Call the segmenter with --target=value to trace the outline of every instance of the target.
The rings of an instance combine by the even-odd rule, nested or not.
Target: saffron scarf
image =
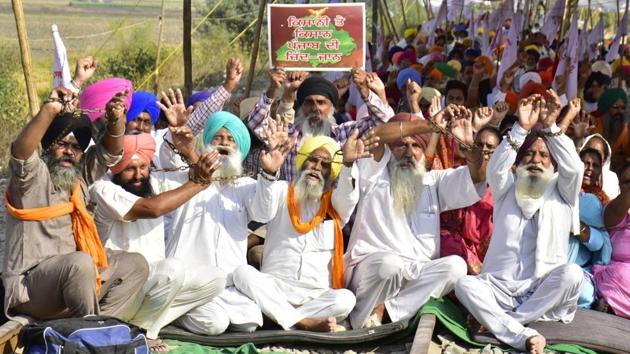
[[[293,185],[288,186],[288,210],[291,222],[297,232],[303,234],[309,232],[323,222],[327,214],[334,222],[334,246],[331,271],[332,275],[332,287],[335,289],[340,289],[344,287],[344,269],[343,252],[344,244],[340,217],[333,207],[331,201],[332,192],[327,192],[322,195],[320,208],[311,221],[307,223],[302,223],[300,219],[300,214],[298,202],[296,198]]]
[[[7,191],[5,194],[5,203],[8,213],[17,219],[25,221],[41,221],[53,219],[65,215],[70,214],[75,242],[78,250],[86,253],[90,255],[94,261],[95,265],[96,281],[96,293],[99,294],[101,287],[101,279],[99,268],[107,268],[108,264],[105,250],[100,240],[95,222],[87,210],[81,198],[81,188],[80,183],[77,183],[70,197],[70,201],[66,203],[62,203],[46,207],[26,209],[17,209],[10,204]]]

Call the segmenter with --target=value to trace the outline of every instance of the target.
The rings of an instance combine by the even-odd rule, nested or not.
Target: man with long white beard
[[[307,78],[307,72],[291,72],[287,74],[283,69],[279,68],[271,70],[271,83],[266,95],[263,95],[246,120],[247,124],[262,142],[266,140],[262,132],[272,119],[271,114],[271,106],[282,86],[284,86],[283,96],[277,111],[284,117],[295,115],[295,121],[289,123],[289,135],[299,131],[297,143],[289,155],[283,167],[283,174],[289,182],[296,178],[295,163],[298,149],[302,143],[303,139],[313,136],[328,136],[336,140],[340,145],[344,144],[354,129],[358,129],[361,136],[374,126],[385,123],[395,114],[387,104],[384,85],[375,73],[368,73],[360,69],[353,69],[352,78],[371,115],[364,117],[357,117],[356,121],[352,121],[337,125],[334,116],[335,110],[339,96],[336,86],[326,79],[320,76],[311,76]],[[293,112],[294,102],[297,109],[297,113]],[[290,113],[282,111],[290,109]]]
[[[425,302],[432,298],[439,298],[452,290],[457,279],[466,274],[467,268],[465,261],[458,256],[439,258],[440,245],[439,216],[442,211],[469,206],[478,201],[485,193],[485,172],[482,166],[482,150],[468,148],[473,144],[472,113],[464,107],[451,105],[434,117],[436,123],[443,127],[447,124],[444,116],[450,117],[451,133],[461,139],[466,145],[460,148],[466,155],[468,165],[454,169],[425,171],[423,151],[419,135],[439,131],[428,122],[408,113],[399,113],[389,123],[375,128],[374,133],[383,145],[374,152],[374,159],[357,160],[358,172],[358,187],[360,194],[355,221],[345,258],[347,287],[355,293],[357,301],[355,308],[350,315],[350,321],[354,329],[379,325],[388,318],[395,321],[411,318]]]
[[[218,335],[229,329],[234,331],[251,332],[262,324],[262,315],[257,304],[239,291],[233,286],[232,273],[237,267],[246,264],[247,240],[247,225],[252,220],[271,218],[271,210],[267,208],[259,208],[253,202],[256,195],[271,188],[273,183],[273,178],[262,173],[258,177],[258,181],[248,177],[242,177],[242,161],[249,152],[250,138],[246,127],[239,118],[228,112],[215,112],[207,121],[198,148],[199,152],[209,149],[217,151],[220,155],[221,165],[212,175],[213,179],[206,188],[173,212],[169,230],[167,230],[167,256],[183,261],[192,269],[199,267],[217,267],[226,274],[226,287],[221,294],[202,305],[191,310],[177,320],[178,325],[192,332],[205,335]],[[182,176],[176,181],[182,184],[187,181],[187,176]],[[265,167],[265,152],[261,156],[261,165]]]
[[[223,290],[225,283],[223,271],[215,267],[191,268],[183,261],[172,258],[166,258],[163,216],[177,208],[208,186],[202,182],[208,179],[219,165],[219,155],[216,151],[198,156],[191,147],[193,138],[189,128],[172,128],[174,144],[195,166],[186,183],[176,188],[170,185],[166,174],[157,172],[151,173],[149,167],[155,152],[155,140],[147,133],[133,134],[124,136],[124,152],[121,161],[111,168],[111,173],[94,183],[89,190],[96,203],[95,217],[101,238],[105,243],[105,248],[143,254],[150,266],[149,277],[141,293],[136,296],[136,302],[132,305],[123,318],[147,331],[151,351],[167,351],[169,347],[157,338],[161,329],[188,311],[206,302]]]
[[[562,107],[556,94],[548,89],[549,107],[541,95],[534,95],[520,101],[518,110],[519,120],[495,151],[488,164],[488,181],[494,197],[494,229],[480,276],[465,276],[457,282],[455,289],[457,297],[480,324],[490,331],[501,341],[515,348],[533,353],[543,353],[547,340],[536,331],[523,325],[538,320],[571,322],[575,313],[583,275],[579,266],[567,263],[569,235],[581,232],[577,216],[578,198],[584,168],[573,143],[563,132],[580,110],[580,98],[569,101],[569,110],[561,128],[554,124]],[[540,119],[543,129],[536,125]]]
[[[89,202],[88,187],[120,159],[123,150],[122,139],[125,121],[124,107],[125,97],[131,93],[125,90],[110,98],[105,115],[105,134],[96,144],[88,149],[91,136],[89,119],[85,116],[75,117],[76,96],[64,88],[55,88],[37,115],[23,128],[11,145],[11,156],[9,164],[9,180],[4,200],[8,213],[3,278],[5,291],[4,308],[7,315],[23,323],[29,322],[24,316],[42,320],[100,314],[119,317],[131,303],[134,295],[142,288],[148,273],[148,264],[140,254],[104,250],[94,222],[86,207]],[[40,142],[44,151],[40,159],[37,147]]]
[[[260,208],[269,208],[273,210],[272,219],[259,221],[268,223],[261,271],[249,265],[241,266],[234,271],[234,285],[258,304],[262,312],[286,330],[293,328],[325,332],[337,331],[337,323],[345,319],[356,304],[354,295],[344,287],[343,266],[343,243],[342,226],[348,221],[358,198],[358,191],[354,186],[352,174],[354,160],[364,156],[364,143],[357,139],[358,131],[354,131],[344,146],[343,153],[343,168],[339,144],[331,138],[323,136],[307,138],[299,149],[296,168],[300,172],[298,178],[290,183],[282,181],[275,184],[268,195],[258,194],[253,202]],[[331,182],[339,176],[337,185],[333,190]],[[278,170],[266,171],[273,175]]]

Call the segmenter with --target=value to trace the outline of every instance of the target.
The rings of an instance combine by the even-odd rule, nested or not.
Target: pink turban
[[[117,164],[111,168],[112,174],[117,174],[123,171],[135,157],[146,163],[150,163],[156,150],[156,145],[155,141],[151,135],[146,133],[140,133],[142,134],[124,135],[124,147],[122,159]]]
[[[80,97],[80,108],[89,110],[100,109],[104,109],[109,101],[119,92],[128,89],[129,91],[125,104],[125,108],[128,110],[131,104],[133,86],[130,80],[119,78],[111,78],[96,82],[86,88],[82,93]],[[104,112],[88,112],[87,114],[91,121],[94,121],[103,116]]]

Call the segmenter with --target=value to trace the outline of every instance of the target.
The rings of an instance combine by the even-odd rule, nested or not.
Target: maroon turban
[[[414,114],[405,112],[400,112],[391,118],[388,122],[406,122],[415,120],[419,120],[420,118]],[[420,135],[413,135],[411,136],[422,149],[426,149],[427,146],[430,139],[430,134],[424,134]]]
[[[523,143],[519,149],[515,161],[515,165],[519,166],[524,157],[526,152],[534,143],[538,138],[542,138],[549,151],[549,148],[546,137],[542,133],[542,127],[539,123],[532,128],[532,129],[525,139]],[[554,169],[557,168],[557,163],[550,151],[550,156],[552,164],[554,167]]]

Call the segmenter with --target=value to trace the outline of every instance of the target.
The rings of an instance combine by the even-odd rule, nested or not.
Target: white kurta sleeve
[[[487,105],[488,107],[492,107],[495,103],[501,101],[505,101],[505,100],[507,93],[503,92],[496,86],[487,96]]]
[[[97,216],[119,221],[125,221],[124,216],[132,209],[134,204],[141,198],[125,190],[120,186],[110,181],[101,178],[90,186],[90,195],[92,199],[97,205]]]
[[[481,199],[486,193],[485,182],[474,184],[470,175],[470,169],[466,166],[462,166],[455,169],[442,170],[437,176],[437,188],[439,203],[439,208],[440,212],[448,210],[463,208],[472,205]]]
[[[332,205],[339,215],[343,224],[347,223],[359,199],[358,180],[358,168],[355,163],[351,168],[344,166],[341,169],[338,179],[337,187],[335,189],[332,193]]]
[[[510,144],[506,137],[499,145],[488,162],[486,174],[487,181],[492,191],[493,197],[497,201],[509,188],[514,182],[514,175],[511,168],[515,161],[517,152]],[[520,147],[523,143],[526,137],[528,132],[516,122],[508,134],[511,141]]]
[[[260,174],[257,176],[256,191],[251,203],[247,206],[250,217],[253,220],[262,223],[266,223],[275,217],[279,207],[280,201],[284,196],[286,199],[286,191],[289,185],[284,181],[269,181]]]
[[[574,144],[572,140],[564,134],[557,136],[552,136],[547,138],[547,144],[551,154],[557,163],[558,181],[557,185],[560,193],[565,202],[572,206],[577,204],[583,176],[584,166],[577,152]],[[560,128],[555,124],[546,131],[553,133],[559,132]]]
[[[164,135],[163,143],[159,146],[158,157],[161,168],[178,168],[182,166],[186,166],[186,164],[180,156],[172,150],[167,141],[172,142],[172,136],[170,130],[165,129],[163,133],[160,133]]]

